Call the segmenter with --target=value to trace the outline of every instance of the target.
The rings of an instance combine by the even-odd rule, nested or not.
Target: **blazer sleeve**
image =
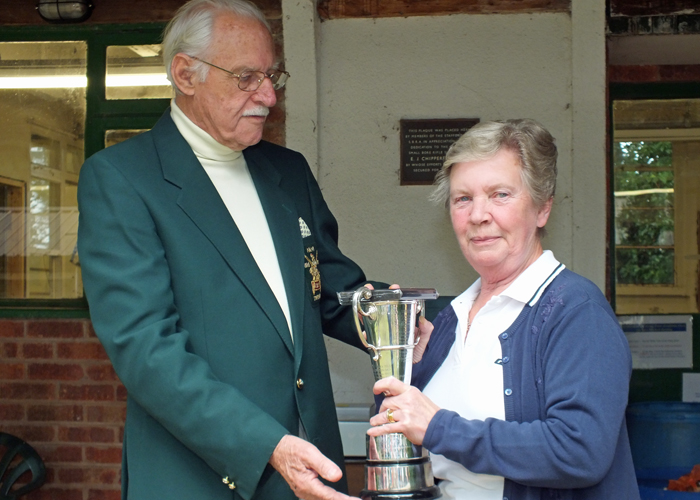
[[[238,494],[247,499],[252,496],[275,447],[288,430],[231,386],[218,380],[205,359],[193,353],[190,347],[190,333],[182,328],[172,292],[170,271],[165,250],[143,195],[112,161],[113,157],[98,154],[87,161],[81,170],[78,195],[80,212],[78,243],[85,290],[94,327],[130,397],[181,442],[201,458],[221,476],[230,476],[236,483]]]

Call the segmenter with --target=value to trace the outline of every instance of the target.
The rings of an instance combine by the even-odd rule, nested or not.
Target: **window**
[[[670,99],[666,100],[618,100],[613,103],[614,138],[613,143],[613,209],[615,302],[617,314],[672,313],[698,313],[698,219],[700,210],[700,99]]]
[[[155,25],[105,26],[67,26],[6,28],[0,37],[0,309],[7,310],[34,308],[71,309],[86,311],[77,245],[78,214],[77,189],[81,165],[86,157],[101,149],[152,127],[168,105],[173,94],[163,68],[159,38],[163,27]]]
[[[66,41],[62,42],[0,42],[0,134],[0,185],[4,194],[0,215],[6,222],[0,225],[0,237],[5,243],[1,258],[4,264],[0,273],[0,298],[51,299],[82,298],[81,270],[73,256],[77,241],[77,184],[79,167],[83,160],[86,101],[85,95],[87,46],[85,42]]]
[[[166,77],[164,69],[161,46],[160,44],[149,44],[147,45],[115,45],[107,47],[106,84],[105,99],[148,99],[169,98],[173,97],[172,87]]]
[[[675,285],[674,218],[674,192],[673,141],[621,141],[618,136],[614,146],[615,245],[616,281],[619,285]]]

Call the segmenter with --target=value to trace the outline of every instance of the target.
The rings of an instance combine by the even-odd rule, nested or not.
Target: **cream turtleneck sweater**
[[[221,144],[190,120],[176,104],[174,98],[171,102],[171,116],[176,126],[190,146],[216,188],[244,239],[257,264],[278,301],[286,318],[293,341],[293,336],[288,302],[279,264],[268,224],[255,187],[242,152],[233,150]]]

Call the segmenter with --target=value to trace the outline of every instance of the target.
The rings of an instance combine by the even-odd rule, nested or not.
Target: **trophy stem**
[[[428,297],[424,289],[414,298],[402,298],[403,292],[399,290],[373,290],[363,287],[352,293],[352,304],[357,332],[363,344],[372,354],[371,362],[375,380],[392,376],[407,384],[411,381],[413,353],[418,315],[424,313],[424,299],[438,297],[435,291]],[[420,447],[416,447],[402,433],[391,433],[375,437],[367,436],[367,461],[365,465],[365,487],[360,494],[363,500],[431,500],[441,497],[440,489],[434,484],[431,462]],[[338,298],[343,304],[343,296]]]

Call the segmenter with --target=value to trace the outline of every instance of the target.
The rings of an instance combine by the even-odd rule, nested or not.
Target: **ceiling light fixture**
[[[93,6],[90,0],[39,0],[36,6],[37,11],[43,19],[52,23],[77,23],[86,20],[92,12]]]

